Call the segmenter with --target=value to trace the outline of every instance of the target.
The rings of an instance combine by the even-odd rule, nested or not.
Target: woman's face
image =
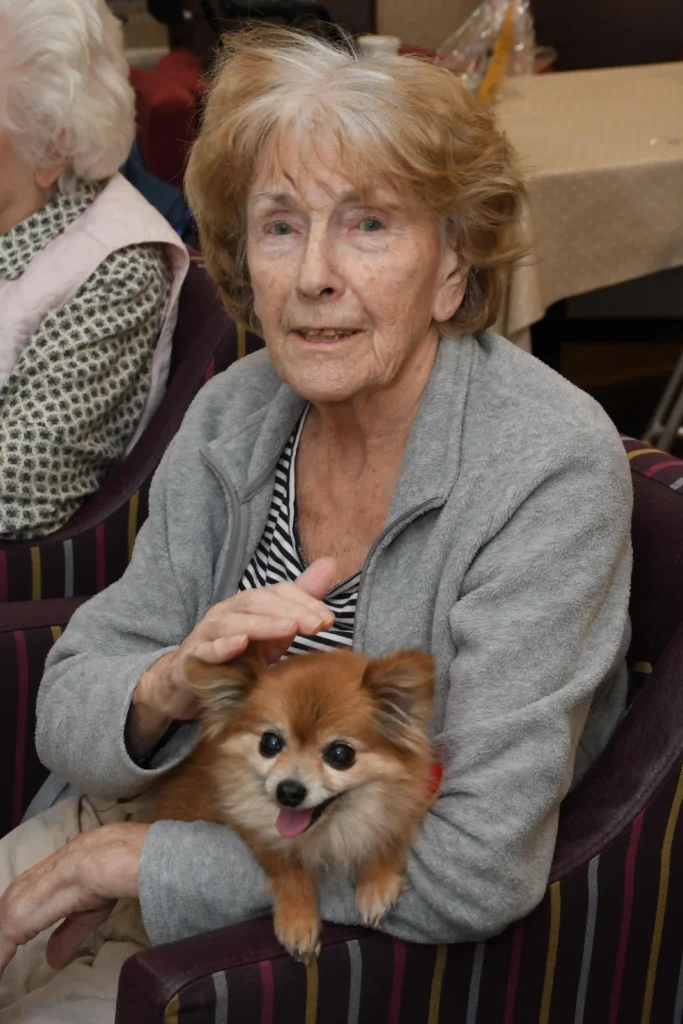
[[[434,219],[379,186],[371,195],[370,205],[363,205],[342,169],[331,170],[332,161],[282,146],[279,163],[264,162],[256,174],[248,199],[247,224],[247,257],[256,309],[273,363],[281,377],[300,394],[312,402],[342,401],[385,387],[423,359],[433,359],[439,333],[433,321],[449,320],[460,304],[466,285],[466,272],[460,270],[454,250],[442,245]]]

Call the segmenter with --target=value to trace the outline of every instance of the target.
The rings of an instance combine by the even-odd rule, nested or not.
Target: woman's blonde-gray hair
[[[7,131],[24,161],[33,168],[46,167],[68,158],[70,164],[60,179],[60,186],[67,189],[76,177],[95,182],[110,177],[127,157],[135,135],[135,96],[129,81],[129,70],[124,53],[121,26],[103,0],[0,0],[0,126]]]
[[[343,171],[362,195],[380,182],[433,213],[448,240],[471,268],[464,302],[450,322],[440,326],[443,332],[483,329],[494,321],[502,298],[507,269],[522,251],[517,230],[524,189],[511,146],[495,126],[492,115],[479,104],[449,71],[418,59],[388,55],[359,57],[347,43],[334,43],[286,29],[260,26],[225,36],[201,130],[190,157],[185,185],[198,224],[202,248],[229,312],[238,319],[254,324],[252,291],[245,257],[246,199],[259,157],[266,151],[272,156],[285,135],[311,147],[333,144]]]

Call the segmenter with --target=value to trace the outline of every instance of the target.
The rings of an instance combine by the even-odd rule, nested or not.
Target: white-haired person
[[[0,0],[0,538],[34,538],[53,532],[65,522],[137,440],[163,394],[167,379],[178,292],[188,266],[187,251],[161,215],[116,171],[127,157],[135,135],[135,100],[124,55],[121,27],[103,0]]]
[[[552,371],[486,328],[495,320],[507,269],[518,254],[517,223],[524,190],[509,144],[455,76],[434,65],[399,56],[365,56],[297,33],[265,28],[229,37],[188,168],[187,185],[208,263],[231,313],[261,329],[267,348],[243,360],[201,390],[155,476],[147,519],[124,578],[80,608],[49,656],[37,703],[37,748],[44,763],[87,795],[65,799],[0,842],[0,993],[3,1021],[113,1022],[117,968],[140,944],[120,909],[108,918],[115,898],[139,898],[148,939],[158,944],[267,913],[272,906],[262,869],[236,832],[209,822],[136,821],[135,796],[190,754],[201,727],[185,669],[191,656],[217,666],[252,648],[270,660],[349,645],[372,656],[401,647],[424,648],[436,659],[433,748],[445,771],[440,794],[421,822],[399,898],[388,892],[381,929],[406,940],[430,943],[483,941],[528,913],[542,899],[549,876],[561,800],[601,753],[625,709],[630,571],[631,476],[616,430],[597,404]],[[351,880],[330,874],[321,889],[320,914],[329,922],[360,923]],[[257,728],[248,747],[260,781]],[[269,809],[273,837],[278,807]]]

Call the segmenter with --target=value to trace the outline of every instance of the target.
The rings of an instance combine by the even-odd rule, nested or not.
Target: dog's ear
[[[201,707],[203,717],[214,724],[224,724],[240,711],[266,666],[261,659],[252,654],[244,654],[233,660],[221,665],[213,665],[194,657],[188,658],[186,669],[188,679]]]
[[[381,732],[394,744],[413,751],[416,746],[416,729],[424,734],[432,712],[434,665],[433,659],[422,650],[402,650],[390,656],[371,660],[364,673],[363,686],[371,691],[376,707],[376,720]]]

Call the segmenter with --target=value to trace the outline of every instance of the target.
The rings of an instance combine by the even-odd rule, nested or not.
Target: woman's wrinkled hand
[[[141,756],[159,739],[174,720],[190,720],[196,717],[198,709],[186,672],[188,658],[197,658],[209,664],[223,664],[240,655],[250,646],[268,663],[276,661],[285,653],[296,634],[313,635],[331,626],[335,617],[321,600],[337,580],[337,566],[332,558],[320,558],[294,581],[243,591],[213,606],[177,650],[163,656],[145,673],[134,692],[128,730],[128,747],[133,756]]]
[[[46,951],[47,961],[55,970],[65,966],[86,937],[106,920],[118,899],[138,897],[138,873],[143,843],[150,825],[133,823],[119,823],[104,826],[78,836],[65,846],[17,877],[0,898],[0,977],[20,946],[60,921],[61,925],[51,934]]]

